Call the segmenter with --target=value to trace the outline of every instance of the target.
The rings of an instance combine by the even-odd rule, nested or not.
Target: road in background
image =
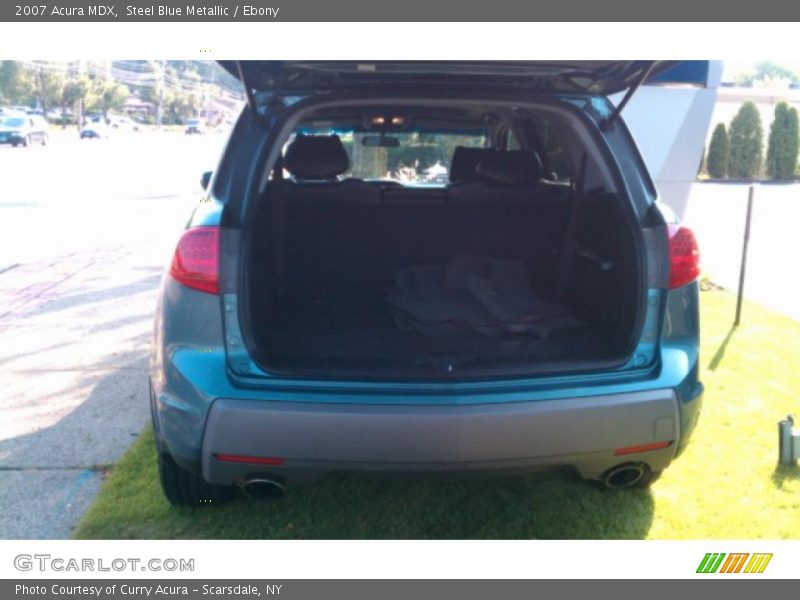
[[[122,239],[134,241],[142,232],[129,226],[120,231],[116,226],[122,223],[149,224],[149,228],[175,225],[170,219],[180,213],[186,216],[186,198],[197,195],[202,171],[214,168],[225,139],[224,135],[187,136],[180,133],[126,133],[110,139],[80,140],[74,131],[62,132],[55,129],[48,147],[35,146],[26,149],[0,145],[0,169],[3,173],[0,199],[0,270],[12,262],[23,262],[56,255],[63,251],[92,248]],[[160,216],[152,222],[153,215]]]
[[[182,133],[132,133],[101,140],[79,140],[76,133],[54,130],[48,147],[14,148],[0,146],[0,334],[0,506],[0,538],[66,538],[90,503],[107,469],[137,437],[148,420],[147,359],[156,290],[176,240],[201,192],[199,182],[202,171],[214,168],[226,135],[186,136]]]

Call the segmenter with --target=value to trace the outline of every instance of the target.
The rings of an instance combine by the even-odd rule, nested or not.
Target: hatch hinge
[[[648,79],[654,68],[657,61],[649,61],[649,63],[642,73],[628,90],[614,110],[600,125],[601,129],[607,129],[617,119],[629,101],[641,85]]]
[[[242,65],[242,61],[235,61],[240,80],[244,86],[248,107],[256,120],[260,120],[261,118],[258,112],[252,85],[250,83],[247,79]]]

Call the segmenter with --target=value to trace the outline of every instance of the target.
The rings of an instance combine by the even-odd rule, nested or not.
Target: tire
[[[49,140],[49,136],[46,134],[44,134],[42,138],[41,144],[42,146],[46,146],[48,144]]]
[[[31,141],[30,136],[26,136],[23,138],[22,145],[22,146],[27,148],[28,147],[31,145]]]
[[[227,502],[235,496],[235,488],[231,486],[224,486],[209,484],[201,478],[185,470],[176,464],[169,454],[159,453],[158,465],[162,490],[168,501],[175,506],[204,506]]]

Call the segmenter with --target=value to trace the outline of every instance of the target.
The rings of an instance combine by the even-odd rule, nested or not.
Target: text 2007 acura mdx
[[[581,476],[617,488],[648,484],[683,450],[697,421],[703,388],[698,379],[698,253],[694,237],[662,204],[619,112],[639,84],[673,65],[661,62],[254,62],[223,62],[245,85],[248,99],[203,199],[179,241],[159,296],[151,370],[151,401],[163,491],[173,504],[194,504],[227,498],[238,485],[257,498],[280,495],[286,485],[310,480],[337,470],[389,472],[520,470],[556,465],[574,467]],[[615,109],[606,95],[625,90],[630,92]]]

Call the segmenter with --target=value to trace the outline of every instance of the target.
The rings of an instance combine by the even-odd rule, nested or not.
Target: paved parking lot
[[[0,478],[0,538],[67,538],[101,483],[105,467],[117,459],[141,431],[148,418],[146,378],[147,355],[155,293],[175,240],[198,197],[200,173],[214,166],[225,136],[187,137],[181,134],[140,133],[101,141],[79,141],[76,136],[55,132],[50,146],[25,149],[0,148],[0,286]]]

